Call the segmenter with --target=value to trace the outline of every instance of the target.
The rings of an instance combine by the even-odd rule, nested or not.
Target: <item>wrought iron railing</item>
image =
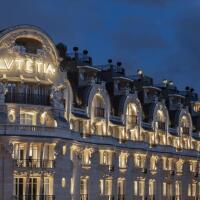
[[[104,108],[99,107],[95,107],[94,109],[94,113],[95,117],[99,117],[104,118],[105,110]]]
[[[18,167],[22,167],[37,168],[54,168],[55,166],[55,160],[51,160],[35,159],[21,159],[19,160],[14,160],[15,166]]]
[[[161,130],[165,130],[165,122],[158,122],[158,129]]]
[[[17,93],[13,93],[7,92],[5,96],[5,102],[8,103],[16,103],[25,104],[42,105],[49,106],[50,104],[50,95],[41,95],[33,94]]]
[[[18,131],[22,130],[27,131],[51,131],[51,132],[55,130],[55,127],[38,126],[28,125],[14,125],[8,124],[10,125],[6,124],[0,124],[0,129],[10,130],[14,130]]]
[[[188,135],[189,135],[189,127],[182,127],[182,133]]]

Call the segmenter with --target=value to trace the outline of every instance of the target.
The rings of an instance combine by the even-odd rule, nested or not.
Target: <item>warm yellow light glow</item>
[[[61,182],[62,188],[65,188],[66,186],[66,179],[63,177]]]
[[[65,155],[66,153],[66,145],[63,145],[62,150],[62,155]]]
[[[0,58],[0,71],[10,72],[11,71],[18,71],[28,73],[38,73],[43,74],[54,75],[56,71],[55,67],[51,64],[50,63],[46,63],[35,60],[28,58],[30,59],[20,58]]]

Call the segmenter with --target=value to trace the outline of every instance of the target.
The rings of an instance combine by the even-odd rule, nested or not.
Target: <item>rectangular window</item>
[[[15,177],[14,180],[13,194],[16,198],[17,199],[25,200],[26,188],[26,178],[24,177]]]
[[[40,182],[38,177],[31,177],[29,178],[28,187],[28,196],[33,196],[37,197],[35,196],[39,195],[40,187]]]
[[[34,112],[20,111],[20,124],[23,125],[35,126],[36,124],[36,113]]]
[[[154,156],[152,156],[150,160],[150,170],[155,171],[157,170],[157,158]]]
[[[150,179],[149,182],[149,194],[150,196],[154,196],[155,194],[155,180],[154,179]]]
[[[112,194],[112,179],[108,178],[104,179],[100,179],[99,182],[100,195],[102,195],[111,196]]]
[[[17,166],[21,167],[25,167],[26,165],[26,144],[20,143],[16,143],[15,145],[14,143],[14,148],[13,157],[17,162]]]
[[[80,184],[80,194],[83,195],[88,195],[88,178],[86,177],[81,177]]]
[[[172,158],[170,158],[164,157],[163,160],[163,170],[172,170],[172,162],[173,162]]]
[[[39,144],[32,144],[34,143],[30,144],[29,155],[28,159],[28,163],[30,167],[40,167],[40,151]]]
[[[126,168],[127,166],[127,162],[128,154],[126,153],[120,153],[119,158],[119,168]]]
[[[165,196],[169,198],[172,197],[172,183],[167,182],[163,182],[163,196]]]
[[[179,199],[181,194],[181,182],[180,181],[176,181],[175,186],[175,194],[177,199]]]
[[[53,178],[51,177],[44,177],[43,188],[44,188],[43,191],[43,195],[48,195],[46,196],[50,195],[49,196],[53,195]]]
[[[196,195],[196,183],[191,183],[193,184],[188,184],[188,196],[191,197],[195,197]]]
[[[90,165],[91,163],[91,159],[90,161],[91,157],[91,150],[89,149],[84,149],[82,153],[82,165]]]
[[[136,167],[140,168],[144,168],[145,167],[145,163],[146,155],[140,154],[134,154],[134,163]]]
[[[107,165],[111,166],[112,164],[112,152],[111,151],[101,150],[100,151],[100,164],[103,165]]]

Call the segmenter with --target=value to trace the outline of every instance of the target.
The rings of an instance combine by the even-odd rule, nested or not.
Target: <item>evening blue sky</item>
[[[93,58],[95,64],[105,64],[108,58],[112,58],[114,62],[121,61],[126,69],[128,75],[134,74],[138,68],[142,68],[145,74],[155,77],[156,84],[165,78],[173,80],[181,89],[188,85],[195,88],[200,94],[200,0],[99,0],[101,1],[90,0],[1,0],[0,25],[1,29],[18,24],[32,24],[40,27],[48,33],[56,43],[61,42],[65,43],[70,51],[74,46],[78,46],[81,50],[87,48],[90,54]]]

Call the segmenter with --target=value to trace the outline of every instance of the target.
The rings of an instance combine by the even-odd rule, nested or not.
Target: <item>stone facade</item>
[[[37,27],[29,26],[17,26],[0,32],[0,200],[63,200],[67,199],[76,200],[173,200],[193,200],[200,199],[200,166],[199,157],[200,145],[199,134],[200,104],[197,94],[190,88],[180,92],[172,82],[165,80],[159,85],[155,85],[152,78],[144,75],[140,69],[135,77],[127,77],[121,64],[114,65],[111,61],[105,66],[94,66],[86,51],[82,54],[78,53],[76,47],[72,54],[61,55],[61,49],[53,43],[49,36]]]

